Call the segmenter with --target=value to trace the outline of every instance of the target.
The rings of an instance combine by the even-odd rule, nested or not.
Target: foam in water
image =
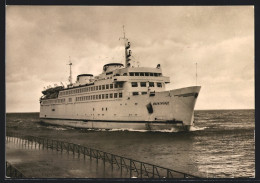
[[[191,126],[190,129],[190,131],[200,131],[205,129],[209,127],[203,127]]]

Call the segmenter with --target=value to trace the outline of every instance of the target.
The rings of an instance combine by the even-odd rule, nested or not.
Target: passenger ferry
[[[109,63],[103,66],[103,72],[96,76],[89,74],[79,74],[75,83],[72,83],[71,73],[69,78],[70,84],[66,87],[62,86],[58,86],[44,90],[43,95],[40,99],[40,117],[41,121],[52,124],[69,126],[82,128],[101,129],[139,130],[157,131],[164,130],[189,130],[194,123],[194,108],[201,86],[193,86],[166,91],[164,86],[170,82],[170,78],[163,75],[160,64],[153,68],[147,67],[136,67],[132,64],[131,57],[130,43],[124,34],[125,58],[125,65],[118,63]],[[72,63],[70,63],[70,74],[71,68]]]

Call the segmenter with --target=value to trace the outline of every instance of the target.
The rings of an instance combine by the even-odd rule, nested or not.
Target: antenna
[[[69,55],[69,64],[66,64],[70,66],[70,75],[68,79],[70,83],[71,86],[72,84],[72,63],[70,57]]]
[[[196,63],[196,87],[197,85],[197,61]]]

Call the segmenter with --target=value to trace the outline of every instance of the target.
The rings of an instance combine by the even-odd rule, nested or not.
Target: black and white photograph
[[[6,179],[82,178],[88,180],[102,179],[153,180],[182,180],[228,178],[255,178],[255,30],[254,5],[224,6],[108,6],[86,5],[77,6],[23,5],[6,5],[6,45],[5,70],[6,102],[5,141]]]

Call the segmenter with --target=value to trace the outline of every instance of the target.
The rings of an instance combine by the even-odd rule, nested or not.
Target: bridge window
[[[154,76],[154,73],[150,73],[150,76]]]
[[[119,98],[122,98],[123,94],[121,93],[119,93]]]
[[[162,87],[162,83],[157,83],[157,87]]]
[[[158,75],[158,73],[154,73],[154,76],[157,77]]]
[[[147,94],[147,92],[141,92],[142,96],[143,95]]]
[[[110,89],[113,89],[113,84],[110,84]]]
[[[146,82],[142,82],[140,83],[141,87],[146,87]]]
[[[123,73],[123,76],[127,76],[127,73]]]
[[[138,83],[136,82],[132,82],[131,85],[132,83],[132,87],[138,87]]]
[[[108,94],[106,94],[106,100],[108,98]]]
[[[129,76],[134,76],[134,73],[132,72],[128,73],[131,75]]]
[[[102,93],[102,99],[106,98],[105,97],[104,93],[103,95]]]
[[[113,98],[113,93],[110,93],[110,98]]]
[[[96,90],[98,90],[98,86],[96,86]]]
[[[116,93],[114,93],[114,98],[117,98],[118,96],[118,94]]]
[[[141,71],[140,76],[144,76],[144,73],[142,72]]]
[[[145,73],[145,76],[149,76],[149,73]]]
[[[120,83],[118,84],[119,88],[123,88],[123,83]]]
[[[102,85],[102,90],[105,90],[105,85]]]
[[[118,84],[115,84],[115,88],[118,88]]]
[[[149,82],[149,87],[154,87],[154,82]]]
[[[99,99],[101,99],[101,93],[99,96]]]
[[[137,72],[136,71],[135,76],[139,76],[139,73]]]
[[[99,85],[99,90],[101,90],[101,85]]]
[[[133,92],[134,97],[135,95],[139,95],[139,93],[137,92]]]
[[[106,89],[109,89],[109,84],[106,84]]]

